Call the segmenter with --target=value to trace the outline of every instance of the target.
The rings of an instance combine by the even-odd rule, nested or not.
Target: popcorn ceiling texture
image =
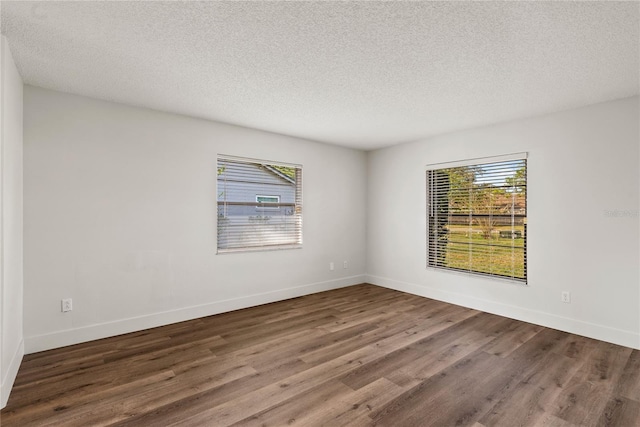
[[[2,32],[7,36],[19,71],[26,84],[229,123],[363,149],[372,149],[450,131],[551,112],[639,94],[639,2],[209,2],[2,2]]]

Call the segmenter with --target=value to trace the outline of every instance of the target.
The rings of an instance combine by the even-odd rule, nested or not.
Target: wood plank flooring
[[[0,414],[1,426],[291,426],[564,426],[640,426],[640,351],[631,349],[379,287],[364,284],[25,356],[7,407]]]

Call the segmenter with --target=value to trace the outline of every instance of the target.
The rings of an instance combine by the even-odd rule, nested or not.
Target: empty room
[[[640,2],[307,1],[2,1],[1,7],[0,109],[0,424],[4,426],[506,426],[640,426]]]

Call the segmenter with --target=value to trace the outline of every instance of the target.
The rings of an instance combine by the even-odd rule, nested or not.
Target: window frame
[[[303,185],[302,176],[303,166],[299,164],[218,154],[216,161],[217,174],[216,179],[216,202],[218,214],[216,221],[217,236],[216,241],[216,254],[224,254],[267,251],[295,249],[301,249],[303,242],[303,216],[302,201]],[[220,200],[221,195],[226,195],[225,188],[221,188],[219,176],[224,173],[224,167],[221,172],[221,162],[226,162],[264,167],[276,174],[292,181],[294,188],[294,202],[282,202],[282,195],[264,195],[268,192],[260,192],[255,195],[254,202],[244,202],[228,200]],[[280,243],[273,243],[273,241],[261,241],[252,235],[249,240],[254,239],[251,244],[236,247],[235,242],[232,247],[221,247],[221,221],[229,221],[233,215],[228,214],[228,208],[235,206],[255,206],[256,214],[246,216],[249,222],[245,223],[245,227],[250,222],[251,228],[257,228],[274,218],[278,218],[282,221],[287,221],[293,230],[291,233],[283,232],[280,237],[289,239]],[[258,201],[258,197],[278,197],[279,203],[262,203]],[[294,168],[295,178],[286,178],[285,174],[277,168]],[[266,210],[270,212],[262,214]]]
[[[503,280],[514,283],[528,285],[527,249],[528,231],[527,232],[528,206],[527,176],[528,168],[528,153],[524,152],[504,155],[430,164],[425,167],[426,183],[426,265],[426,269],[462,274],[469,276]],[[522,234],[523,277],[515,276],[516,269],[512,267],[512,276],[490,272],[474,270],[470,265],[467,269],[441,265],[442,261],[437,259],[438,240],[443,234],[447,234],[447,242],[449,242],[448,237],[451,215],[447,209],[447,229],[442,233],[431,233],[436,223],[433,217],[437,218],[435,211],[439,205],[434,205],[433,196],[439,194],[430,187],[436,184],[430,182],[430,173],[437,171],[448,170],[455,168],[472,167],[479,168],[504,162],[522,161],[524,168],[524,190],[522,195],[524,204],[524,214],[515,214],[515,208],[511,215],[522,219],[523,231],[515,230],[512,224],[512,239],[516,239],[513,235]],[[473,253],[473,243],[469,244],[470,257]],[[471,212],[469,224],[470,229],[474,220]],[[521,247],[512,244],[512,253]],[[501,245],[492,245],[476,244],[476,246],[489,246],[498,247]],[[476,214],[476,218],[486,216],[486,214]],[[502,239],[502,234],[498,229],[498,237]],[[473,194],[470,188],[469,193]],[[470,243],[472,237],[470,233]]]

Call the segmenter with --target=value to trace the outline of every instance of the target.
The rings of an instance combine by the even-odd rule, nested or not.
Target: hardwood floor
[[[7,407],[0,413],[2,426],[286,426],[529,426],[640,426],[640,351],[370,285],[360,285],[25,356]]]

